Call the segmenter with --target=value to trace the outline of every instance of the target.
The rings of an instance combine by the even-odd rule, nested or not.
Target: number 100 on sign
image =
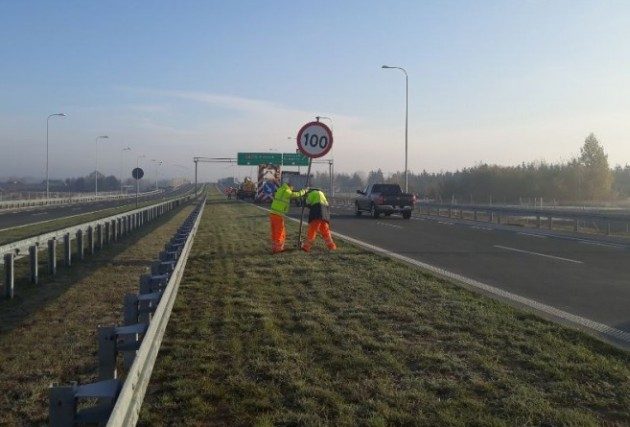
[[[329,127],[320,122],[310,122],[303,126],[298,133],[297,142],[298,149],[306,156],[312,158],[322,157],[328,153],[332,147],[333,141],[332,133]]]

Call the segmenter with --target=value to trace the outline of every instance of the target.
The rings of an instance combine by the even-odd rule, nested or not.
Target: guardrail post
[[[501,224],[501,216],[499,213],[497,216],[497,224]]]
[[[552,224],[553,220],[551,216],[549,216],[548,219],[548,229],[551,230],[552,230]]]
[[[609,222],[607,222],[606,233],[606,235],[610,235],[611,233],[611,223]]]
[[[80,260],[84,260],[85,256],[84,255],[84,247],[83,230],[79,229],[76,233],[77,251],[77,258]]]
[[[110,229],[111,225],[110,221],[105,221],[104,226],[104,244],[109,244],[110,242]]]
[[[63,238],[64,244],[64,264],[67,268],[71,266],[71,244],[70,233],[66,233]]]
[[[541,216],[539,215],[537,215],[537,228],[541,228]]]
[[[91,256],[95,253],[94,246],[94,230],[92,226],[89,226],[87,230],[87,244],[88,252]]]
[[[76,386],[76,382],[68,386],[55,386],[51,387],[49,397],[49,419],[50,425],[54,427],[71,426],[75,424],[74,420],[77,409],[77,403],[75,398]]]
[[[111,220],[111,224],[112,237],[111,241],[116,243],[119,239],[119,234],[118,232],[120,223],[119,219],[114,219]]]
[[[30,274],[30,282],[33,284],[38,284],[39,280],[38,273],[38,248],[35,244],[29,247]]]
[[[97,334],[98,338],[98,365],[99,379],[102,380],[113,379],[117,377],[116,366],[116,341],[115,326],[99,326]]]
[[[14,278],[15,274],[14,269],[14,257],[13,253],[8,253],[4,255],[4,292],[5,298],[10,299],[14,298]]]
[[[576,218],[574,221],[574,232],[579,232],[579,220]]]
[[[48,240],[47,244],[48,254],[48,269],[50,274],[54,277],[56,274],[57,270],[56,247],[56,239],[55,238]]]
[[[103,224],[97,224],[96,227],[96,244],[97,250],[101,250],[103,247],[104,234],[103,231]]]
[[[473,217],[474,221],[477,221],[478,219],[478,214],[477,210],[473,210]]]
[[[488,211],[489,220],[487,221],[491,223],[494,222],[494,212],[490,211],[489,213]]]
[[[459,212],[459,217],[460,219],[464,219],[463,213],[463,209],[460,209]]]
[[[452,208],[450,207],[449,206],[448,213],[449,218],[452,218]]]

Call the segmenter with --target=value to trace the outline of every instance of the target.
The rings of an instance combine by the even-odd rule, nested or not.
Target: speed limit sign
[[[306,156],[310,158],[318,158],[324,156],[331,150],[333,142],[333,137],[331,129],[323,123],[319,122],[309,122],[302,127],[298,133],[297,140],[298,149]]]

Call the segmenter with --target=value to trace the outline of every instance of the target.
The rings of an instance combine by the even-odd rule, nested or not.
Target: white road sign
[[[323,123],[319,122],[309,122],[302,127],[298,133],[297,140],[297,144],[299,151],[309,158],[318,158],[324,156],[331,150],[333,142],[333,137],[331,129]]]

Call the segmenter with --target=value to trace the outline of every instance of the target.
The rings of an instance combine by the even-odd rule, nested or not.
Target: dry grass
[[[58,276],[53,280],[42,271],[42,284],[38,286],[29,285],[23,281],[16,283],[17,297],[13,300],[0,302],[0,425],[29,425],[46,423],[48,412],[48,388],[51,383],[90,382],[97,378],[97,352],[96,327],[100,324],[115,324],[121,321],[123,295],[128,292],[137,292],[139,276],[147,271],[148,266],[193,208],[189,206],[172,212],[126,237],[121,242],[110,245],[96,255],[74,265],[69,269],[60,268]]]
[[[269,251],[267,215],[252,206],[214,198],[206,208],[147,395],[141,418],[141,425],[626,425],[630,423],[630,356],[581,333],[551,323],[460,288],[411,267],[340,242],[338,252],[329,255],[321,246],[311,254],[294,251],[271,257]],[[289,222],[289,235],[295,239],[296,227]]]

